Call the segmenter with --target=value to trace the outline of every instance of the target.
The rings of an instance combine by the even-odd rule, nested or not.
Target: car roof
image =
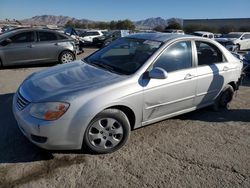
[[[185,35],[187,34],[182,35],[174,33],[141,33],[137,34],[132,34],[125,37],[128,38],[133,38],[149,40],[157,41],[162,42],[166,42],[172,39],[181,38],[189,38],[194,36],[190,35]]]
[[[53,30],[49,29],[37,28],[22,28],[18,29],[14,29],[13,31],[11,30],[7,32],[0,35],[1,40],[2,39],[6,37],[13,36],[11,35],[16,34],[27,31],[44,31],[53,32],[53,33],[66,36],[68,39],[72,39],[69,36],[63,33]]]

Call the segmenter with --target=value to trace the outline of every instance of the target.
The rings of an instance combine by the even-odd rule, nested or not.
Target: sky
[[[250,18],[250,0],[181,0],[107,0],[31,0],[0,0],[0,20],[6,19],[15,19],[19,20],[39,15],[46,15],[44,14],[60,16],[59,15],[74,17],[80,19],[87,19],[97,21],[106,21],[128,19],[135,21],[141,20],[152,17],[161,17],[165,19],[175,17],[185,19],[201,19],[224,18]]]

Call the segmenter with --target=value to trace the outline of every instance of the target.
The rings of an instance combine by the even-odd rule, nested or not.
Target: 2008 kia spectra
[[[213,104],[217,108],[224,108],[232,100],[234,93],[238,88],[241,74],[242,63],[220,44],[209,39],[184,35],[151,33],[149,34],[135,34],[117,40],[86,58],[80,61],[57,66],[32,74],[20,86],[13,99],[13,112],[21,130],[28,139],[40,147],[48,149],[80,149],[83,144],[87,146],[93,151],[99,153],[106,153],[114,151],[123,146],[128,139],[131,130],[171,117]]]

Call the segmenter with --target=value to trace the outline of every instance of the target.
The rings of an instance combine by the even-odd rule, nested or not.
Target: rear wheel
[[[234,90],[232,86],[230,85],[226,85],[226,86],[222,91],[220,95],[219,95],[215,101],[214,106],[214,110],[225,109],[229,108],[228,107],[228,105],[232,100],[234,96]]]
[[[126,115],[121,111],[117,109],[106,109],[100,113],[91,121],[86,130],[84,136],[84,144],[92,151],[96,153],[108,153],[113,152],[117,150],[123,146],[125,144],[129,137],[130,131],[130,126],[129,121]]]
[[[65,51],[61,53],[59,57],[59,61],[61,64],[70,62],[74,60],[75,58],[74,54],[72,52],[68,51]]]

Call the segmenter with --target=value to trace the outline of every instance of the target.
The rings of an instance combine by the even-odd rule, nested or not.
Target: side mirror
[[[246,37],[241,37],[241,40],[244,40],[245,38]]]
[[[166,79],[168,76],[167,72],[162,68],[158,67],[155,68],[154,67],[151,71],[150,70],[148,74],[149,78],[160,79]]]

